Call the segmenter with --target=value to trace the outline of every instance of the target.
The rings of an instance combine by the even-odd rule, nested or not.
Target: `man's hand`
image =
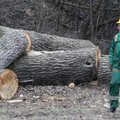
[[[112,72],[112,66],[113,65],[109,64],[109,67]]]
[[[120,66],[120,60],[118,63],[118,66]]]

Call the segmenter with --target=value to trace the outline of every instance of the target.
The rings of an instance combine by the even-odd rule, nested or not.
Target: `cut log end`
[[[0,97],[3,99],[11,99],[15,94],[17,90],[18,86],[18,80],[16,74],[11,70],[8,69],[4,70],[2,73],[1,71],[0,78]]]
[[[97,71],[98,71],[100,63],[101,52],[100,51],[99,47],[97,45],[96,52],[96,67]]]
[[[24,32],[25,37],[26,36],[28,43],[27,51],[30,51],[32,48],[32,39],[28,33],[26,32]]]

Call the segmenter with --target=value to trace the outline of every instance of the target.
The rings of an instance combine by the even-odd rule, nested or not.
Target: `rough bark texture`
[[[24,34],[24,32],[20,31],[22,32],[18,32],[17,30],[15,31],[10,31],[6,33],[7,34],[1,36],[0,41],[0,69],[4,69],[5,68],[13,62],[16,58],[25,53],[28,46],[28,42]]]
[[[105,84],[109,85],[111,78],[111,72],[109,66],[109,64],[108,55],[103,55],[100,59],[100,63],[98,73],[97,79],[98,77],[99,84]]]
[[[94,48],[88,49],[82,48],[84,49],[69,51],[56,51],[48,52],[44,51],[44,52],[33,51],[29,52],[27,56],[23,56],[21,57],[13,63],[10,67],[17,75],[19,80],[21,83],[26,82],[32,81],[33,83],[49,85],[48,84],[56,85],[61,84],[70,84],[68,83],[73,82],[77,83],[90,81],[94,79],[96,79],[96,54],[96,49]]]
[[[37,32],[30,31],[26,31],[30,36],[32,40],[32,49],[38,51],[46,50],[47,51],[63,50],[72,50],[82,48],[88,48],[95,47],[95,45],[91,42],[87,40],[83,40],[73,39],[61,37],[50,35],[37,33]],[[6,35],[7,31],[9,34],[9,31],[19,31],[16,29],[9,28],[1,26],[0,27],[1,31],[0,31],[2,35],[3,32],[5,37]],[[19,30],[20,32],[24,31],[25,33],[25,30]]]
[[[42,34],[34,32],[28,32],[30,35],[33,41],[33,45],[32,46],[33,50],[39,51],[44,50],[50,51],[63,50],[73,50],[83,48],[91,48],[96,46],[91,42],[87,40],[69,39],[71,38],[69,38],[59,37],[54,35]]]

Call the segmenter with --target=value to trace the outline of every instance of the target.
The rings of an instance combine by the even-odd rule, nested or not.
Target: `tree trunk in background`
[[[110,72],[109,64],[108,55],[103,55],[100,59],[100,63],[98,73],[97,79],[98,77],[99,84],[108,84],[109,85],[111,78],[111,70]]]
[[[23,83],[31,81],[36,84],[49,85],[65,85],[70,83],[71,82],[77,83],[90,81],[94,79],[96,79],[97,75],[96,64],[96,50],[95,48],[91,48],[87,49],[88,48],[83,48],[83,49],[68,51],[53,51],[49,52],[43,51],[45,52],[35,51],[30,51],[27,56],[23,56],[16,60],[10,67],[17,75],[20,83]]]
[[[1,35],[0,42],[0,69],[3,69],[7,67],[17,58],[21,55],[25,53],[29,45],[29,44],[24,32],[12,31],[7,32],[5,35]],[[3,32],[2,34],[4,34]]]

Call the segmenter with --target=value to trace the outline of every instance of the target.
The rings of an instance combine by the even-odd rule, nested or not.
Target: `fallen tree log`
[[[78,84],[81,82],[92,81],[90,80],[96,79],[97,75],[97,71],[96,62],[98,62],[96,55],[96,48],[92,48],[88,49],[87,48],[83,48],[83,49],[74,50],[70,51],[46,51],[42,52],[38,51],[30,51],[27,56],[23,56],[16,60],[15,61],[15,62],[8,67],[13,70],[17,75],[20,83],[30,82],[30,81],[34,83],[34,84],[49,85],[65,85],[70,83],[73,82],[77,84]]]
[[[97,79],[98,79],[99,84],[105,84],[109,85],[111,78],[111,72],[109,66],[109,62],[108,55],[102,55],[100,59],[100,61],[98,73]]]
[[[69,39],[71,38],[68,38],[60,37],[53,35],[43,34],[31,31],[19,30],[11,28],[0,26],[0,32],[1,34],[4,33],[3,35],[6,36],[6,33],[10,31],[16,31],[20,32],[23,31],[28,33],[32,40],[32,49],[38,51],[49,51],[64,50],[71,50],[83,48],[91,48],[95,47],[95,45],[89,41],[87,40]]]
[[[43,34],[35,32],[28,32],[32,39],[32,45],[33,43],[32,48],[33,50],[40,51],[44,50],[49,51],[64,50],[73,50],[83,48],[92,48],[96,46],[91,42],[87,40],[81,40],[68,38],[60,37],[53,35]]]
[[[29,41],[27,37],[28,37],[27,33],[15,31],[10,31],[6,33],[4,34],[6,35],[1,35],[0,42],[0,69],[4,69],[5,68],[9,65],[17,58],[21,55],[25,53],[26,53],[27,49],[29,49],[30,48]]]

